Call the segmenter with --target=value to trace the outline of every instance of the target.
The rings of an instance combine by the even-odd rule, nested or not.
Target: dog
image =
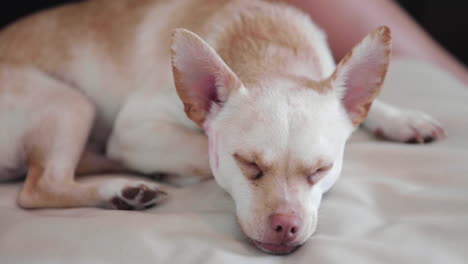
[[[423,143],[443,138],[445,132],[438,122],[421,112],[401,109],[375,100],[385,79],[391,55],[391,33],[385,25],[370,33],[336,65],[333,59],[324,34],[304,12],[279,1],[247,0],[189,0],[167,1],[145,0],[95,0],[66,5],[30,16],[2,29],[0,38],[0,180],[10,180],[26,175],[24,185],[18,196],[18,205],[25,208],[105,207],[119,209],[144,209],[164,201],[168,191],[162,183],[132,179],[107,178],[98,182],[77,182],[77,176],[129,171],[144,174],[163,173],[181,185],[213,178],[234,199],[239,226],[260,250],[275,254],[288,254],[307,241],[316,230],[319,205],[323,194],[329,190],[341,174],[345,144],[352,132],[360,125],[375,134],[394,141]]]

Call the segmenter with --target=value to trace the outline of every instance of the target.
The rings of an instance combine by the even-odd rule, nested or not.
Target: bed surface
[[[425,146],[400,144],[376,140],[360,131],[355,134],[347,148],[342,177],[325,198],[321,207],[318,230],[311,240],[296,252],[286,257],[273,256],[260,252],[245,239],[237,225],[231,200],[212,180],[195,186],[175,190],[166,204],[144,212],[128,212],[89,208],[58,210],[20,210],[14,202],[21,183],[0,184],[0,264],[19,263],[68,263],[217,263],[381,263],[468,263],[468,89],[444,73],[428,65],[407,61],[398,61],[393,64],[381,98],[401,106],[424,110],[443,123],[449,135],[446,140]]]

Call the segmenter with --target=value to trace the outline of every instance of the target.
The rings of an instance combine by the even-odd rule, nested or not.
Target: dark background
[[[449,0],[445,1],[437,0],[399,0],[397,1],[436,39],[466,64],[468,64],[468,7],[466,1],[460,0]],[[75,2],[78,0],[37,0],[21,1],[17,0],[15,5],[11,5],[12,1],[1,1],[3,2],[0,8],[0,27],[1,27],[20,17],[40,9],[68,2]],[[11,3],[7,6],[5,3]]]

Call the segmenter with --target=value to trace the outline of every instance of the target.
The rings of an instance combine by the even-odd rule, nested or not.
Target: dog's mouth
[[[284,255],[289,254],[293,252],[298,249],[301,245],[293,245],[277,244],[265,243],[254,240],[251,241],[258,247],[258,248],[267,253],[278,255]]]

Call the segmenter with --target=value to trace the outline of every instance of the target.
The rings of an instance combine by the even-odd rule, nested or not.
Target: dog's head
[[[185,106],[186,115],[206,131],[209,141],[209,153],[212,172],[218,184],[228,192],[235,201],[238,220],[245,234],[261,249],[271,253],[284,254],[291,252],[306,241],[316,231],[318,210],[323,195],[336,181],[341,171],[345,143],[352,132],[366,117],[372,102],[377,95],[386,73],[390,55],[390,34],[388,28],[381,27],[369,35],[340,62],[332,76],[324,80],[311,80],[304,76],[287,77],[281,74],[260,80],[255,87],[246,87],[231,69],[211,47],[195,34],[183,29],[176,30],[173,37],[172,54],[174,79],[179,96]]]

